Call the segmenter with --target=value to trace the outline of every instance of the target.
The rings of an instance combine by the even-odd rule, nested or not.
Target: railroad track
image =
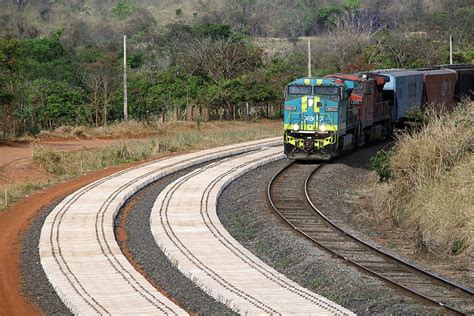
[[[314,204],[311,200],[309,183],[314,176],[321,168],[323,164],[316,165],[308,175],[308,165],[302,165],[294,162],[287,165],[274,175],[268,186],[268,198],[271,205],[283,220],[306,238],[310,240],[318,246],[362,270],[417,298],[438,306],[447,312],[457,314],[474,314],[474,292],[470,289],[452,282],[415,266],[384,251],[374,247],[343,229],[324,215]]]

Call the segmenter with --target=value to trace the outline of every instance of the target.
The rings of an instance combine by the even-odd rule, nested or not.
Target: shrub
[[[373,168],[375,169],[377,175],[380,182],[384,182],[389,180],[391,176],[390,165],[390,158],[391,152],[387,152],[382,150],[383,151],[377,152],[375,156],[371,158]]]
[[[112,14],[117,18],[121,20],[127,17],[132,13],[136,11],[137,8],[132,4],[122,0],[120,0],[117,4],[117,5],[112,8]]]

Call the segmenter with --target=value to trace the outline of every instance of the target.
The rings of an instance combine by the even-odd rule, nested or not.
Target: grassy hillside
[[[474,253],[474,241],[473,237],[474,223],[474,101],[458,107],[454,113],[442,116],[434,115],[427,117],[428,122],[421,130],[401,135],[386,163],[383,175],[388,181],[381,185],[376,200],[377,208],[383,213],[389,213],[395,225],[401,226],[413,239],[420,246],[431,253],[452,256],[471,257]]]
[[[445,29],[458,34],[464,31],[456,29],[462,28],[472,20],[472,2],[468,0],[449,1],[445,0],[409,0],[401,1],[355,0],[341,0],[333,1],[323,0],[301,1],[267,0],[180,0],[176,1],[166,0],[140,0],[136,1],[120,0],[109,0],[103,1],[89,0],[56,1],[0,0],[0,33],[9,32],[15,34],[30,35],[45,35],[60,28],[76,28],[80,33],[79,23],[86,32],[100,32],[100,25],[113,32],[134,28],[126,19],[133,18],[134,24],[144,22],[164,26],[170,23],[179,22],[190,23],[194,21],[205,22],[223,23],[257,37],[277,37],[292,38],[315,35],[327,30],[336,23],[337,17],[347,10],[357,9],[364,17],[360,22],[368,21],[378,28],[383,27],[394,28],[402,26],[415,29],[426,23],[442,24]],[[466,7],[469,11],[466,17]]]

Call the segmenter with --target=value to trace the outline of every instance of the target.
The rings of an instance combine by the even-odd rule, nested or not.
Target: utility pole
[[[308,37],[308,77],[311,77],[311,47],[310,40]]]
[[[451,34],[449,38],[450,48],[450,63],[452,66],[453,62],[453,56],[452,54],[453,50],[452,52],[453,47],[452,46],[453,42],[453,38]]]
[[[124,64],[122,65],[124,66],[123,71],[124,69],[123,78],[124,98],[124,120],[127,121],[128,119],[128,107],[127,88],[127,68],[126,43],[127,37],[128,36],[124,35],[123,42],[123,56],[124,54],[123,60]]]

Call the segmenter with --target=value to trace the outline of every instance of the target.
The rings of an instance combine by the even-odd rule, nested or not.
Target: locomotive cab
[[[313,78],[302,78],[292,82],[286,87],[285,94],[284,119],[284,143],[285,153],[290,159],[305,160],[328,160],[335,156],[340,148],[339,137],[344,134],[347,128],[348,120],[349,97],[354,86],[351,82],[345,82],[335,79]]]

